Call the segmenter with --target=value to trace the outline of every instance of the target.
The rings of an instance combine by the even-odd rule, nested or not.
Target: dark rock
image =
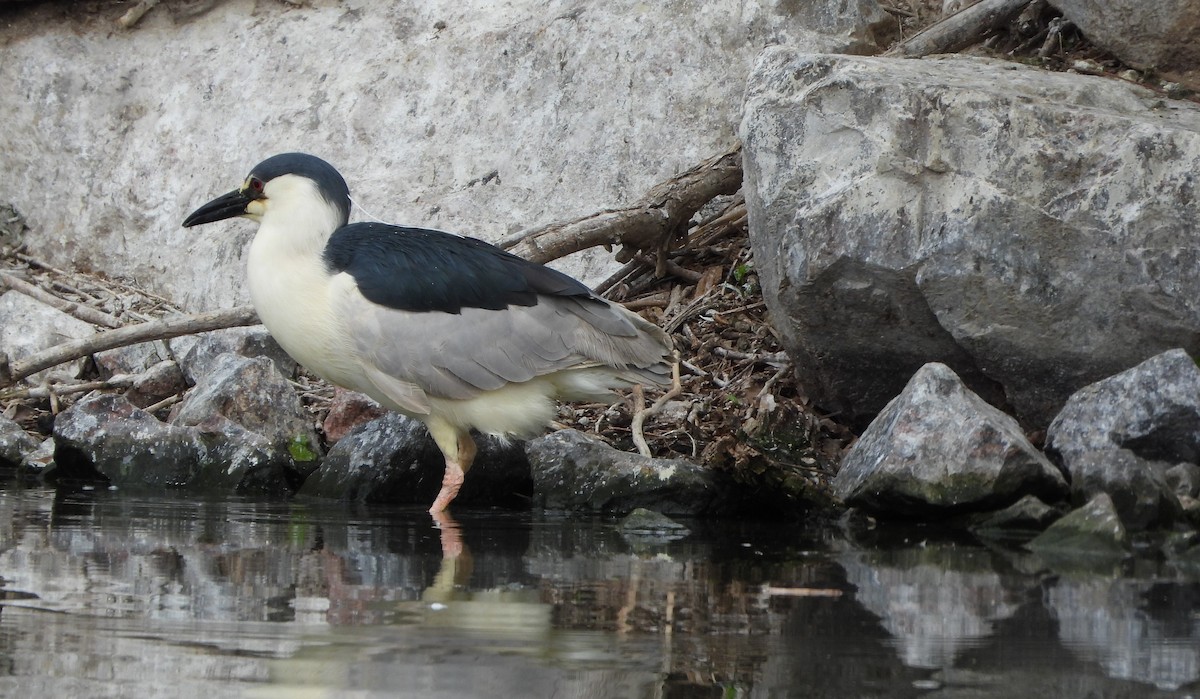
[[[1200,500],[1195,497],[1183,495],[1185,496],[1179,496],[1179,501],[1182,509],[1184,518],[1193,528],[1200,528]]]
[[[245,435],[232,435],[237,442],[233,445],[222,431],[165,424],[115,394],[93,394],[76,403],[57,417],[54,428],[55,464],[45,472],[45,478],[57,481],[106,481],[121,488],[156,487],[182,487],[219,492],[249,492],[282,495],[289,492],[287,469],[277,460],[263,459],[255,449],[243,447]]]
[[[383,416],[388,412],[380,404],[364,394],[336,387],[326,418],[321,426],[327,443],[332,444],[337,442],[357,426]]]
[[[124,394],[129,401],[136,406],[144,408],[171,396],[181,393],[187,389],[188,385],[177,363],[170,360],[164,360],[153,365],[136,376],[133,384]]]
[[[307,476],[317,467],[320,445],[311,415],[305,410],[296,393],[267,357],[250,358],[228,352],[216,358],[210,366],[210,373],[205,374],[172,414],[171,424],[183,426],[200,426],[215,415],[223,416],[252,432],[263,436],[271,449],[291,457],[300,476]]]
[[[237,493],[276,496],[291,493],[301,481],[296,475],[296,463],[289,452],[280,450],[261,434],[247,429],[242,425],[221,415],[214,415],[193,427],[206,448],[202,467],[190,486],[217,490],[226,489],[228,482],[227,474],[211,465],[228,465],[228,468],[242,474],[236,485]]]
[[[735,505],[732,484],[702,466],[680,459],[657,459],[620,451],[572,429],[565,429],[529,442],[526,447],[534,484],[534,504],[547,509],[602,513],[625,513],[643,507],[667,514],[710,514],[727,512]]]
[[[1073,391],[1174,346],[1200,353],[1200,283],[1193,239],[1171,232],[1200,230],[1194,180],[1200,164],[1200,105],[1167,99],[1120,80],[1058,73],[978,57],[956,56],[911,60],[815,54],[783,45],[763,51],[748,81],[741,129],[750,238],[766,304],[812,402],[856,426],[865,426],[922,363],[937,361],[951,366],[971,389],[1031,429],[1044,429]]]
[[[619,522],[618,529],[624,534],[676,534],[686,536],[690,531],[686,526],[660,513],[644,508],[636,508],[627,515]]]
[[[1014,419],[997,410],[968,390],[948,366],[934,363],[923,366],[894,400],[878,415],[844,459],[833,485],[836,494],[850,505],[881,513],[916,517],[953,511],[991,509],[1005,506],[1028,494],[1052,501],[1067,495],[1067,485],[1062,473],[1027,441]]]
[[[430,505],[440,489],[444,470],[443,456],[420,422],[396,413],[389,413],[383,417],[356,427],[332,447],[318,469],[308,477],[300,491],[301,495],[345,500]],[[454,504],[460,506],[496,506],[514,508],[528,508],[532,487],[528,463],[521,444],[475,435],[479,451]]]
[[[686,526],[660,513],[643,508],[637,508],[631,512],[618,523],[617,527],[625,541],[636,551],[645,552],[685,538],[692,533]]]
[[[271,360],[282,375],[289,378],[295,375],[298,365],[278,344],[262,325],[226,329],[198,335],[186,336],[171,340],[171,346],[188,381],[194,384],[213,371],[213,365],[223,353],[231,353],[251,358],[265,357]]]
[[[1177,496],[1165,477],[1165,463],[1142,460],[1127,449],[1108,449],[1077,453],[1070,464],[1072,500],[1077,503],[1085,502],[1099,493],[1109,494],[1126,528],[1137,531],[1159,526],[1168,527],[1182,517],[1182,507]]]
[[[1126,371],[1090,385],[1074,393],[1047,430],[1046,452],[1061,463],[1070,475],[1073,498],[1078,504],[1101,492],[1110,493],[1127,527],[1136,528],[1172,522],[1180,512],[1177,496],[1165,476],[1166,470],[1181,462],[1196,464],[1200,453],[1200,369],[1185,351],[1173,350],[1154,357]]]
[[[1013,534],[1041,532],[1062,515],[1060,511],[1048,505],[1033,495],[1026,495],[1015,503],[1001,510],[980,515],[973,519],[970,527],[971,531],[982,534]]]
[[[12,468],[21,466],[32,453],[36,451],[39,445],[39,441],[27,433],[15,422],[7,418],[0,416],[0,467]]]
[[[1192,463],[1182,462],[1167,469],[1164,474],[1168,486],[1180,497],[1190,497],[1194,498],[1200,495],[1200,466]]]
[[[1065,515],[1028,543],[1028,549],[1043,555],[1064,556],[1120,557],[1129,553],[1131,549],[1128,536],[1112,500],[1106,493],[1100,493],[1085,505]]]

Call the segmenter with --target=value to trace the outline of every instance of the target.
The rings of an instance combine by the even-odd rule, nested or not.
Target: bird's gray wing
[[[465,399],[512,384],[570,369],[605,366],[636,375],[628,380],[659,380],[670,354],[669,339],[661,330],[619,306],[596,300],[541,296],[534,306],[513,306],[497,310],[464,307],[460,313],[406,311],[375,304],[359,294],[348,294],[341,306],[342,318],[367,369],[402,385],[418,387],[426,396]]]

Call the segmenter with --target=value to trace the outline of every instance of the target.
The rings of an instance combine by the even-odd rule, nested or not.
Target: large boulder
[[[1003,61],[962,57],[903,60],[807,54],[795,49],[775,48],[765,51],[751,76],[742,126],[751,239],[765,300],[814,402],[861,426],[870,420],[922,364],[935,360],[951,366],[974,391],[996,406],[1009,407],[1026,427],[1044,428],[1074,390],[1176,346],[1200,353],[1200,260],[1191,231],[1200,229],[1196,172],[1200,170],[1200,105],[1170,100],[1122,81],[1042,71]]]
[[[1186,82],[1193,89],[1200,89],[1200,19],[1200,3],[1196,0],[1156,0],[1152,3],[1141,0],[1049,0],[1093,42],[1105,48],[1131,66]]]
[[[898,396],[885,407],[846,456],[833,482],[834,492],[848,504],[881,513],[910,517],[939,516],[948,512],[995,509],[1008,506],[1027,494],[1054,501],[1066,495],[1067,485],[1062,473],[1028,442],[1015,421],[970,392],[948,366],[934,363],[921,368]]]
[[[663,3],[628,0],[550,4],[536,0],[467,4],[445,0],[416,3],[229,2],[159,3],[129,32],[114,27],[124,5],[97,5],[67,13],[51,2],[8,11],[0,25],[0,81],[9,97],[0,102],[0,201],[10,202],[28,219],[28,248],[50,261],[137,279],[190,310],[236,305],[246,299],[241,266],[250,226],[243,222],[186,230],[179,223],[194,207],[237,185],[256,162],[279,151],[303,150],[324,157],[345,173],[356,201],[372,216],[496,239],[521,229],[632,202],[651,186],[729,147],[748,72],[764,45],[793,42],[815,51],[876,52],[897,25],[875,0]],[[569,270],[595,279],[605,273],[610,258],[602,253],[587,258],[605,264],[589,274],[583,260]]]

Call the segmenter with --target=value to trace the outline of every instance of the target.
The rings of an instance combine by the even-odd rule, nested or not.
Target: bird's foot
[[[449,504],[457,495],[465,479],[465,472],[458,464],[447,461],[442,487],[429,512],[435,515],[445,510]]]

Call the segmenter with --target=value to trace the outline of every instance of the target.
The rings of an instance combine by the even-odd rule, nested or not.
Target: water
[[[199,501],[179,496],[150,498],[105,491],[69,493],[11,487],[0,491],[0,697],[353,697],[840,697],[1190,697],[1200,692],[1200,576],[1152,559],[1122,564],[1059,565],[995,545],[932,538],[937,529],[881,530],[855,542],[839,531],[788,524],[687,521],[693,534],[678,541],[626,540],[611,520],[521,513],[462,511],[439,525],[421,510],[296,501],[267,503],[231,499]]]

